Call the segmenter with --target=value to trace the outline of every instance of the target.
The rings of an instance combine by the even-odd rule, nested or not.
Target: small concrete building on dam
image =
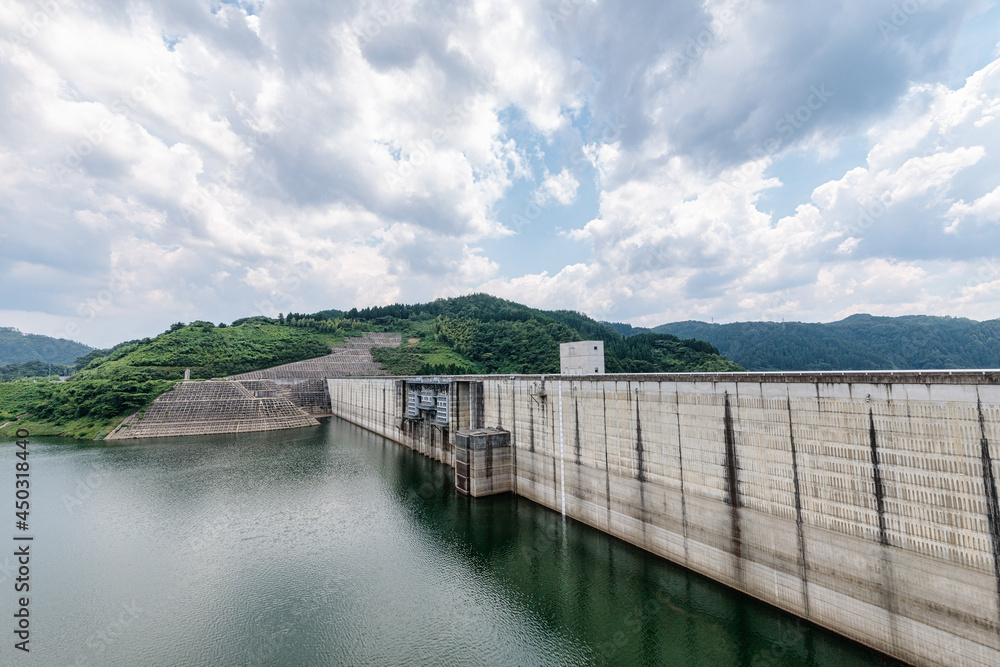
[[[559,375],[390,377],[371,359],[372,346],[400,346],[399,334],[365,334],[321,358],[208,382],[186,382],[123,422],[113,439],[278,429],[315,425],[317,416],[335,415],[453,467],[456,490],[470,498],[512,492],[913,665],[1000,666],[1000,371],[603,374],[603,347],[587,341],[563,345]]]
[[[605,370],[604,341],[579,341],[560,344],[560,374],[579,375],[604,374]]]

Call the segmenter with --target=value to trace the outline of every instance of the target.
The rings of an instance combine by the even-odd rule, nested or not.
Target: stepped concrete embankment
[[[385,375],[381,365],[374,361],[371,352],[372,347],[399,347],[402,335],[395,333],[365,332],[359,336],[347,338],[328,355],[209,381],[185,381],[159,397],[148,407],[127,417],[106,439],[112,440],[277,430],[319,425],[316,416],[330,416],[330,406],[326,378],[359,375]]]
[[[272,393],[254,391],[235,381],[213,381],[195,382],[189,381],[176,384],[174,389],[160,396],[144,411],[133,414],[105,438],[109,440],[264,431],[320,425],[317,420],[283,396],[277,396]]]
[[[497,428],[511,432],[514,492],[893,656],[917,665],[983,666],[1000,664],[1000,511],[996,484],[1000,471],[1000,372],[996,371],[919,372],[438,377],[437,413],[412,414],[420,404],[407,396],[423,386],[403,378],[328,379],[332,413],[451,465],[455,463],[455,435],[462,429]]]

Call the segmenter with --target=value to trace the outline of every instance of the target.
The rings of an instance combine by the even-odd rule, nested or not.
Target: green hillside
[[[375,357],[394,374],[468,373],[559,373],[559,343],[583,340],[603,340],[605,344],[605,366],[608,373],[635,373],[743,370],[720,355],[718,350],[702,341],[680,339],[673,335],[652,333],[626,338],[585,315],[570,311],[543,311],[485,294],[476,294],[415,305],[395,305],[347,311],[330,310],[308,315],[292,313],[284,320],[288,325],[306,327],[343,327],[345,323],[383,331],[402,332],[405,346],[397,350],[377,349]]]
[[[740,369],[708,343],[652,333],[627,338],[578,313],[567,311],[542,311],[481,294],[414,305],[397,305],[344,312],[332,310],[306,315],[294,313],[274,319],[259,317],[238,320],[229,326],[200,321],[185,325],[180,322],[156,337],[122,343],[110,350],[93,350],[78,359],[72,376],[66,383],[39,377],[0,383],[0,423],[13,422],[0,428],[1,435],[10,435],[18,426],[27,426],[35,435],[58,434],[82,438],[102,437],[125,416],[143,408],[183,377],[184,370],[189,368],[193,379],[208,379],[323,356],[346,336],[366,331],[400,332],[404,339],[400,349],[376,348],[372,354],[393,374],[559,373],[559,343],[589,339],[605,340],[607,372],[723,371]]]
[[[908,370],[974,368],[1000,368],[1000,319],[982,322],[961,318],[925,316],[879,317],[868,315],[855,315],[833,323],[767,322],[743,322],[727,324],[712,324],[694,321],[677,322],[655,327],[652,331],[702,339],[716,346],[726,356],[749,370],[762,371],[853,370]],[[611,324],[620,332],[628,325]]]
[[[42,361],[14,362],[0,368],[0,425],[0,435],[11,435],[17,426],[28,426],[35,435],[58,434],[84,438],[100,437],[125,416],[145,406],[180,379],[188,367],[196,380],[218,377],[321,356],[346,336],[366,331],[401,332],[404,344],[399,349],[377,348],[372,353],[392,374],[514,374],[559,373],[559,343],[593,339],[605,341],[605,366],[608,373],[718,372],[748,369],[757,371],[966,368],[1000,368],[1000,320],[980,322],[965,319],[922,316],[889,318],[858,315],[830,324],[754,322],[715,325],[691,321],[668,324],[649,330],[622,324],[601,323],[573,311],[545,311],[482,294],[425,303],[283,315],[276,319],[260,317],[239,319],[229,326],[200,321],[186,325],[179,323],[156,337],[122,343],[108,350],[95,350],[64,340],[81,352],[72,368]],[[33,337],[5,328],[0,338],[23,342]],[[55,374],[67,374],[76,371],[67,382],[56,382]]]
[[[46,363],[39,361],[30,361],[22,363],[14,363],[0,366],[0,382],[7,382],[21,378],[53,376],[65,376],[69,375],[74,371],[74,367],[65,365]]]
[[[0,327],[0,366],[4,366],[34,361],[39,361],[46,364],[69,365],[80,356],[91,352],[93,348],[78,342],[41,335],[33,334],[24,334],[14,328],[6,327]]]
[[[83,438],[99,437],[111,429],[122,418],[144,407],[183,378],[184,370],[190,367],[192,379],[204,379],[253,370],[324,355],[342,338],[334,334],[278,326],[265,318],[250,318],[230,327],[200,321],[187,325],[179,323],[155,338],[123,343],[109,350],[94,351],[78,359],[78,372],[65,382],[23,379],[15,382],[0,383],[0,424],[27,414],[21,420],[0,429],[0,434],[11,435],[16,427],[25,426],[35,435],[57,434]]]

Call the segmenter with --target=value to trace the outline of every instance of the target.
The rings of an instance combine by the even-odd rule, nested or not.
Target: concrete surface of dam
[[[1000,664],[1000,512],[996,483],[1000,453],[1000,371],[777,373],[558,376],[470,376],[435,378],[349,378],[327,380],[333,414],[455,467],[458,483],[492,492],[511,491],[895,657],[919,665],[987,666]],[[509,433],[502,455],[477,456],[471,442]]]

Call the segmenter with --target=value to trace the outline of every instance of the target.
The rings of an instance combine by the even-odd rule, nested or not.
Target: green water
[[[318,428],[258,434],[180,438],[96,446],[42,438],[30,440],[31,504],[30,531],[14,529],[14,444],[0,443],[0,591],[1,665],[742,665],[868,665],[897,664],[854,644],[525,500],[507,496],[472,501],[455,494],[452,469],[337,419]],[[31,534],[30,654],[15,650],[12,536]]]

